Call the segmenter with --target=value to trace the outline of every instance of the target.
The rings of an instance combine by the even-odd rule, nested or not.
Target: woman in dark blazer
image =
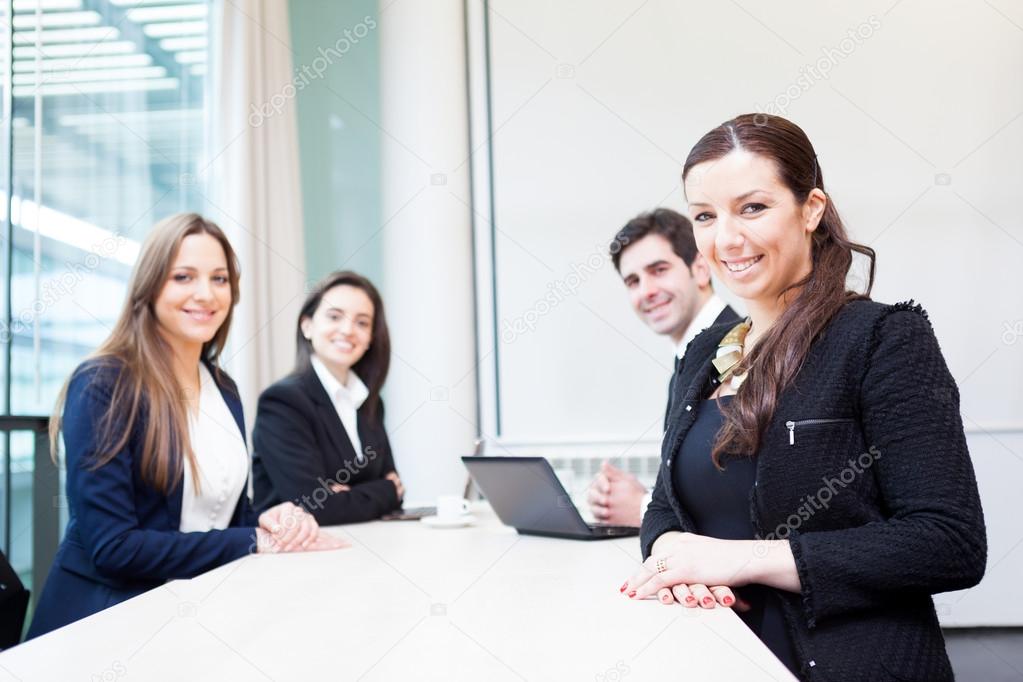
[[[255,452],[253,466],[255,504],[261,508],[289,500],[309,511],[321,525],[331,525],[373,520],[400,507],[404,489],[397,474],[384,424],[384,408],[379,394],[386,378],[390,359],[389,336],[381,296],[369,280],[350,271],[330,274],[314,288],[302,306],[297,323],[297,360],[294,372],[270,387],[260,396],[253,436]]]
[[[219,227],[195,214],[176,214],[155,226],[144,244],[129,283],[129,295],[115,329],[97,352],[74,371],[59,398],[51,423],[51,447],[55,455],[61,430],[64,438],[70,515],[66,531],[36,608],[28,637],[38,636],[177,578],[189,578],[253,552],[335,548],[344,544],[320,533],[314,519],[292,505],[282,505],[256,517],[245,493],[248,466],[242,410],[235,384],[216,364],[228,334],[233,306],[238,297],[238,267],[232,248]]]
[[[758,114],[740,116],[707,133],[690,153],[682,173],[699,249],[725,284],[744,301],[751,316],[743,323],[711,326],[691,342],[680,369],[656,487],[640,533],[645,566],[621,588],[633,599],[656,595],[660,601],[693,607],[736,606],[746,623],[793,672],[805,680],[952,680],[952,673],[932,599],[934,593],[970,588],[982,579],[986,558],[985,524],[959,411],[959,396],[925,312],[912,302],[886,306],[845,288],[855,252],[866,259],[868,295],[874,276],[874,251],[849,241],[836,209],[826,193],[814,150],[802,130],[784,118]]]

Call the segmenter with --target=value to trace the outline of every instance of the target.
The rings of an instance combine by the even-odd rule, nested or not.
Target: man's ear
[[[816,230],[822,218],[829,200],[826,194],[820,188],[814,188],[810,192],[803,206],[804,229],[808,232],[812,232]]]
[[[704,290],[711,286],[711,272],[708,264],[705,258],[698,252],[690,266],[690,271],[699,289]]]

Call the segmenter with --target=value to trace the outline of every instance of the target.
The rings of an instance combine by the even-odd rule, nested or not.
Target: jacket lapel
[[[724,309],[719,313],[712,326],[729,322],[736,324],[743,319],[731,306],[726,305]]]
[[[301,377],[305,389],[312,398],[316,406],[318,419],[325,427],[331,447],[330,453],[340,462],[355,460],[356,454],[332,401],[314,369],[310,365]],[[336,468],[337,463],[325,462],[330,467]]]
[[[697,402],[714,390],[716,378],[712,361],[717,345],[731,327],[731,322],[723,325],[715,325],[697,337],[683,361],[684,365],[683,372],[675,377],[671,408],[662,449],[662,459],[669,461],[673,459],[682,441],[695,419]]]

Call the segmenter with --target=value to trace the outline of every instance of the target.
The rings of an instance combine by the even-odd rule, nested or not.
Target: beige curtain
[[[223,365],[239,384],[250,434],[259,392],[291,370],[294,356],[294,325],[306,288],[306,281],[295,100],[287,4],[284,0],[216,0],[211,31],[211,71],[207,106],[211,119],[207,177],[199,179],[208,187],[209,213],[227,232],[241,263],[241,297],[236,310]]]

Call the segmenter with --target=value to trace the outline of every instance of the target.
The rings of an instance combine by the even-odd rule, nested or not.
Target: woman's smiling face
[[[739,148],[718,159],[697,164],[690,169],[684,183],[698,249],[718,277],[734,293],[743,299],[773,305],[789,286],[805,277],[812,269],[811,241],[827,202],[826,195],[819,189],[813,189],[804,203],[800,203],[779,176],[774,161]]]
[[[224,249],[220,242],[209,233],[197,233],[184,237],[170,269],[169,277],[153,305],[161,332],[175,347],[202,345],[210,341],[224,322],[232,304],[230,274]]]

